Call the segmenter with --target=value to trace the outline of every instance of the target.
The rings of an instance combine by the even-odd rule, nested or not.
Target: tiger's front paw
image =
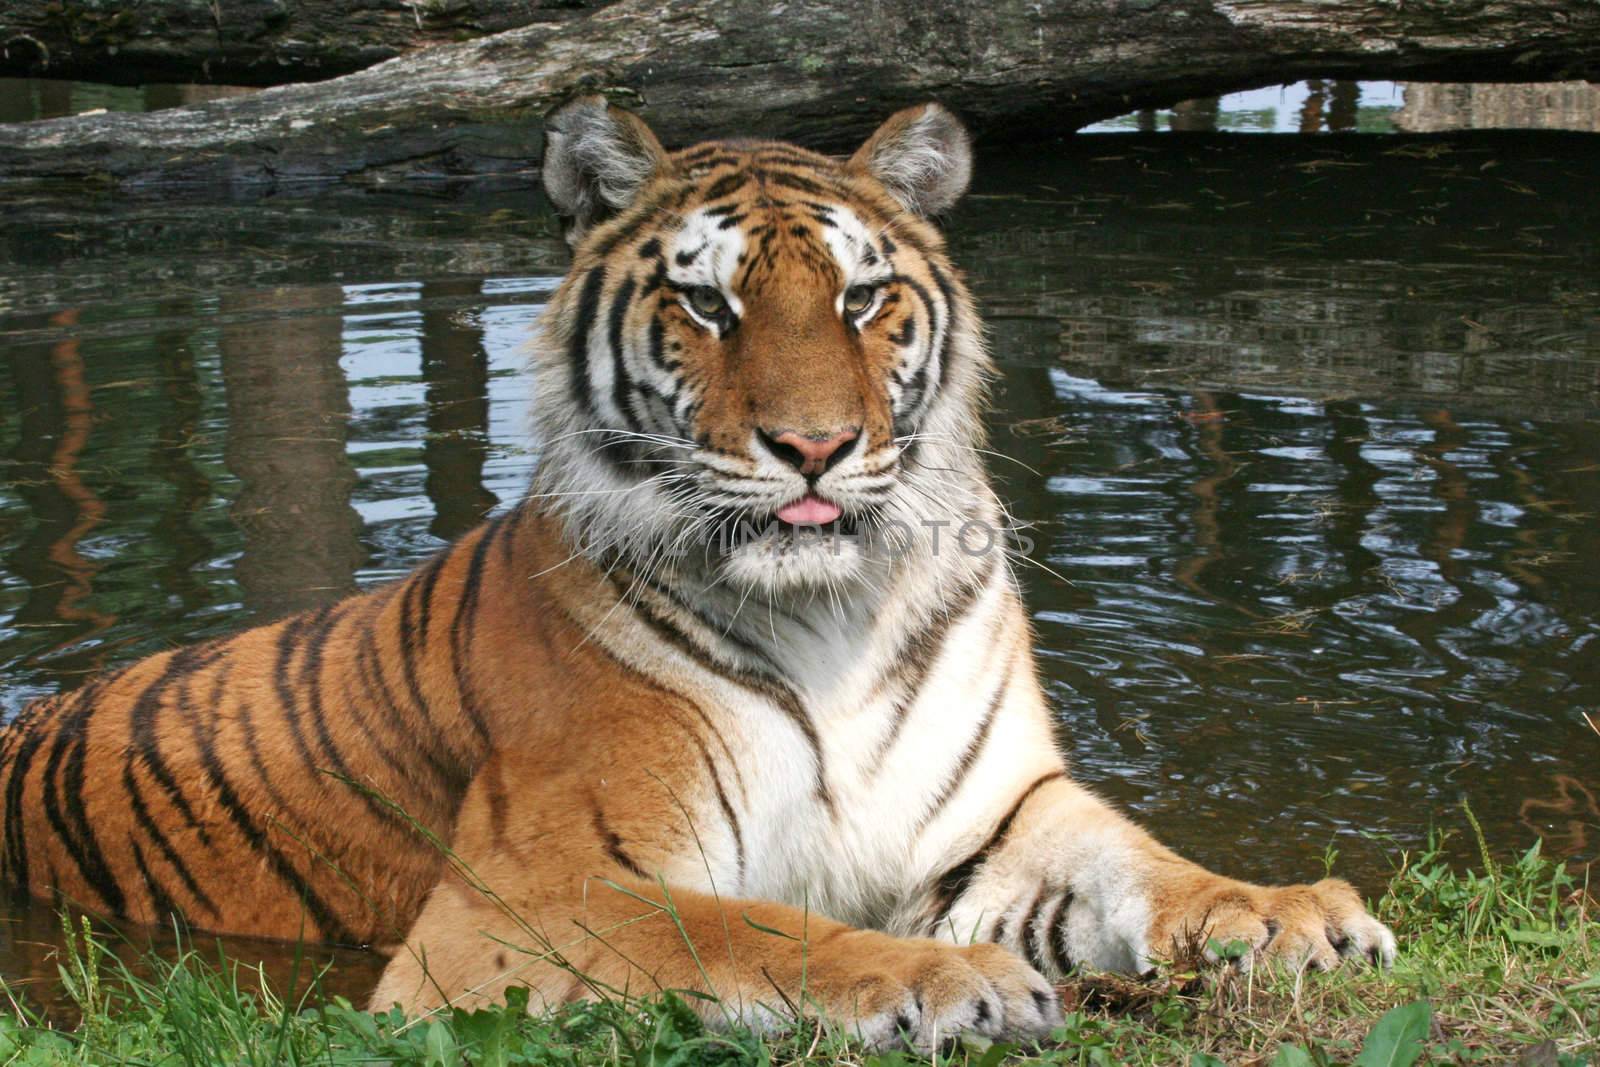
[[[905,939],[874,947],[874,951],[832,967],[818,960],[818,994],[830,1016],[871,1049],[906,1045],[925,1053],[966,1031],[997,1039],[1036,1039],[1045,1037],[1063,1020],[1059,1001],[1051,984],[1016,955],[991,943],[959,947],[932,941]]]
[[[1332,970],[1347,958],[1387,967],[1397,954],[1394,933],[1370,915],[1353,887],[1341,879],[1327,879],[1308,885],[1265,887],[1218,880],[1219,884],[1189,894],[1187,902],[1158,921],[1151,948],[1177,954],[1188,944],[1203,943],[1205,959],[1215,963],[1229,947],[1242,943],[1246,950],[1239,963],[1246,968],[1259,959],[1278,959],[1293,966]]]

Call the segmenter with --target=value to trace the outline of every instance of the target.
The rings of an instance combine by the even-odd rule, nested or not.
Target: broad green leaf
[[[1315,1067],[1315,1062],[1305,1049],[1297,1045],[1284,1044],[1279,1047],[1278,1053],[1271,1062],[1270,1067]]]
[[[449,1027],[441,1020],[436,1019],[429,1024],[424,1042],[426,1067],[456,1067],[462,1062],[458,1045]]]
[[[1431,1010],[1428,1001],[1424,999],[1391,1009],[1377,1023],[1369,1034],[1353,1067],[1408,1067],[1421,1057],[1423,1043],[1428,1036],[1431,1020]]]

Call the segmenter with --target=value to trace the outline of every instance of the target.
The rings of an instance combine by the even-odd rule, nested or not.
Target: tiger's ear
[[[575,227],[568,238],[573,240],[592,223],[631,204],[642,186],[659,170],[667,165],[667,154],[650,128],[637,116],[608,104],[603,96],[589,95],[569,101],[547,117],[541,178],[546,192],[559,213],[572,219]]]
[[[972,167],[971,137],[962,122],[941,104],[929,103],[899,111],[882,124],[850,159],[846,167],[871,175],[908,209],[924,216],[940,214],[952,207],[968,188]]]

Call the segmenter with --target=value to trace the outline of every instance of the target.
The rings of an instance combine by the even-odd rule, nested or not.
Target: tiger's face
[[[959,504],[927,469],[928,454],[972,453],[985,359],[966,289],[946,259],[941,233],[926,220],[958,199],[970,175],[970,143],[958,120],[934,104],[896,114],[847,161],[772,142],[712,142],[668,154],[640,119],[587,97],[557,111],[548,124],[544,185],[559,211],[571,218],[575,265],[542,321],[537,404],[550,447],[543,461],[558,475],[542,482],[562,494],[571,533],[597,556],[621,553],[635,570],[697,564],[734,584],[780,590],[868,579],[904,553],[926,521]]]

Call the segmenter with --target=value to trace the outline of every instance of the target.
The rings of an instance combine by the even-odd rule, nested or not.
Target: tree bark
[[[670,146],[717,134],[773,135],[825,148],[843,147],[861,138],[893,108],[936,96],[966,114],[982,137],[1053,136],[1128,110],[1305,77],[1523,81],[1596,77],[1600,69],[1600,0],[1012,0],[977,5],[964,0],[826,0],[786,5],[764,0],[623,0],[558,28],[531,26],[472,41],[428,48],[335,80],[271,89],[246,97],[146,115],[77,117],[0,128],[0,177],[83,177],[124,184],[184,182],[260,183],[341,180],[377,183],[405,178],[533,172],[540,157],[542,114],[574,92],[600,90],[641,111]]]
[[[0,0],[0,76],[34,75],[124,84],[155,82],[211,82],[244,85],[270,85],[329,78],[359,70],[410,51],[525,26],[554,27],[603,5],[604,0],[138,0]]]

